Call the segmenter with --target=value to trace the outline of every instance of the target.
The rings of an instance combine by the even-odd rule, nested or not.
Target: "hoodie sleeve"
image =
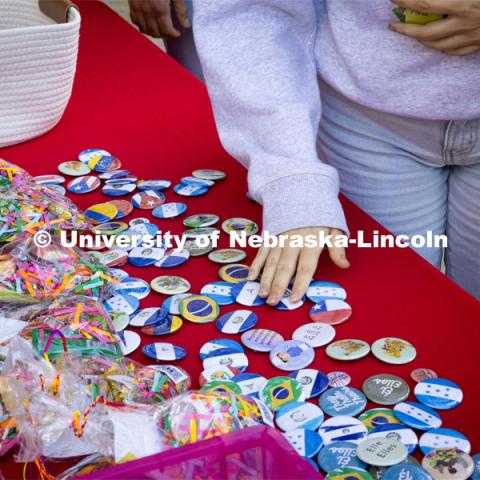
[[[194,36],[211,101],[220,138],[225,149],[248,169],[249,190],[254,199],[263,205],[263,229],[275,235],[296,228],[320,226],[336,228],[348,233],[344,215],[338,198],[339,188],[338,176],[335,169],[319,160],[316,149],[316,139],[321,113],[321,105],[314,50],[317,23],[313,0],[194,0]]]

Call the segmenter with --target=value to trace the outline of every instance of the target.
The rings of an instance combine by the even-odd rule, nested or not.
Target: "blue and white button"
[[[321,468],[327,473],[329,473],[337,468],[354,467],[365,469],[368,466],[356,456],[357,445],[354,443],[346,441],[337,441],[323,447],[318,456],[318,462]]]
[[[199,186],[210,187],[214,185],[215,183],[213,180],[201,179],[191,176],[181,177],[181,183],[185,185],[190,185]]]
[[[106,156],[110,156],[111,154],[107,151],[103,149],[93,148],[89,149],[87,149],[80,152],[78,158],[82,163],[87,163],[92,159],[98,157]]]
[[[131,249],[128,256],[128,261],[131,265],[139,267],[146,267],[155,264],[161,260],[165,254],[165,250],[163,248],[147,247],[136,247]]]
[[[329,379],[324,373],[314,369],[303,369],[292,372],[288,375],[298,381],[302,388],[304,392],[307,399],[313,398],[318,396],[322,393],[328,388],[329,384]]]
[[[116,294],[104,302],[104,307],[107,312],[123,312],[128,315],[132,315],[139,307],[139,300],[137,297],[130,295],[118,295]]]
[[[412,428],[419,430],[428,430],[441,427],[442,423],[442,420],[439,414],[432,409],[422,404],[415,402],[401,402],[394,406],[394,415],[400,422]]]
[[[415,396],[417,400],[427,406],[435,409],[444,410],[453,408],[459,405],[463,399],[463,392],[455,383],[445,379],[439,378],[432,378],[421,381],[417,384],[414,391]]]
[[[225,338],[220,338],[218,339],[214,339],[207,342],[200,348],[199,355],[201,360],[205,359],[208,356],[214,356],[214,352],[222,350],[229,349],[243,354],[244,350],[241,344],[234,340]]]
[[[477,453],[479,454],[475,454],[472,458],[474,463],[474,471],[472,475],[471,480],[480,480],[480,453]]]
[[[310,285],[307,290],[306,295],[308,299],[315,303],[319,303],[321,301],[329,299],[336,299],[345,300],[347,297],[347,293],[344,288],[337,284],[332,282],[324,281],[312,281]]]
[[[254,397],[258,399],[259,397],[259,393],[267,381],[266,378],[258,374],[252,373],[242,373],[233,377],[232,380],[234,382],[240,387],[242,394]]]
[[[175,202],[169,202],[171,203],[166,203],[157,207],[153,209],[152,214],[155,218],[165,219],[172,218],[176,217],[184,213],[187,209],[187,205],[183,203]]]
[[[248,310],[234,310],[236,311],[229,312],[219,317],[216,322],[216,326],[222,333],[233,334],[244,332],[255,326],[258,320],[258,318],[255,313]]]
[[[164,190],[170,187],[171,186],[171,182],[167,180],[163,180],[159,179],[160,180],[139,180],[137,183],[137,188],[142,191],[148,190],[152,190],[157,191]]]
[[[178,194],[183,196],[192,197],[199,196],[203,195],[208,192],[208,187],[203,186],[191,185],[179,184],[175,186],[173,190]]]
[[[145,355],[150,358],[161,361],[171,361],[183,359],[187,354],[186,350],[179,346],[170,343],[162,342],[155,342],[143,346],[142,350]]]
[[[118,185],[133,184],[136,189],[136,185],[137,177],[133,176],[123,176],[123,175],[120,177],[112,178],[105,181],[106,186],[107,185]]]
[[[276,424],[281,430],[286,431],[294,430],[300,428],[310,430],[317,430],[322,423],[324,418],[324,414],[320,408],[312,403],[304,402],[290,402],[280,407],[277,411],[275,417]]]
[[[231,349],[220,349],[222,350],[217,350],[206,356],[203,360],[203,369],[206,370],[220,366],[227,366],[235,368],[241,372],[244,372],[248,367],[248,359],[246,355],[235,350]]]
[[[428,472],[419,465],[403,463],[386,469],[382,476],[382,480],[405,480],[409,479],[414,480],[432,480],[432,478]]]
[[[265,304],[266,300],[258,295],[260,287],[260,283],[253,281],[247,281],[234,284],[232,288],[231,293],[234,299],[238,304],[251,307],[254,306],[261,306]]]
[[[115,170],[113,171],[100,173],[98,176],[100,179],[105,180],[117,179],[126,177],[130,175],[130,172],[127,170]]]
[[[188,251],[183,249],[170,248],[165,251],[163,256],[154,264],[156,267],[163,268],[170,268],[182,265],[189,259],[190,255]]]
[[[79,194],[88,193],[93,191],[99,187],[101,182],[97,177],[93,176],[82,176],[76,178],[69,182],[66,188],[69,192]]]
[[[179,307],[182,300],[192,295],[193,294],[186,293],[182,293],[184,294],[177,294],[170,296],[163,302],[162,307],[170,314],[175,315],[179,315],[180,311]]]
[[[419,444],[421,450],[425,455],[433,449],[446,448],[456,448],[466,453],[470,453],[471,447],[470,443],[466,437],[461,433],[455,430],[446,428],[436,428],[438,429],[433,429],[426,432],[420,437]]]
[[[209,297],[216,301],[217,305],[228,305],[234,303],[234,300],[232,296],[232,286],[234,285],[228,282],[220,281],[215,281],[205,285],[201,290],[201,294]]]
[[[135,183],[123,183],[121,184],[106,184],[102,189],[102,193],[108,196],[116,197],[119,196],[127,195],[135,190],[136,186]]]
[[[334,442],[341,441],[347,441],[355,443],[357,445],[363,440],[367,438],[367,428],[361,421],[356,418],[347,416],[335,416],[325,421],[319,429],[319,433],[325,445],[328,445]]]
[[[139,334],[135,332],[128,330],[124,330],[116,333],[116,335],[119,341],[119,345],[123,355],[128,355],[134,351],[140,346],[141,342],[141,338]]]
[[[139,310],[131,319],[129,325],[137,327],[143,327],[149,325],[153,325],[162,321],[167,315],[166,310],[162,307],[149,307]]]
[[[416,449],[418,445],[418,438],[414,431],[410,428],[404,425],[398,424],[388,424],[384,425],[381,425],[375,428],[369,433],[368,438],[386,438],[398,440],[401,443],[406,446],[409,454],[412,454]]]
[[[275,346],[270,352],[270,360],[273,365],[281,370],[288,371],[293,371],[303,369],[312,363],[315,355],[313,349],[309,345],[304,342],[293,340],[287,340]]]
[[[128,277],[123,279],[117,284],[113,288],[113,292],[117,295],[126,295],[133,296],[141,300],[141,299],[146,298],[151,291],[150,285],[144,280],[139,278]]]
[[[320,398],[320,406],[325,413],[331,416],[348,416],[352,417],[361,413],[365,408],[367,404],[367,400],[364,394],[360,390],[346,386],[344,387],[335,387],[324,392]]]
[[[292,286],[289,286],[285,291],[282,297],[278,303],[273,307],[278,310],[289,311],[299,308],[303,305],[305,301],[305,297],[302,297],[298,302],[293,302],[289,299],[292,292]]]
[[[300,428],[283,433],[289,442],[297,452],[300,455],[307,458],[310,458],[316,455],[319,451],[323,444],[322,440],[317,432]]]

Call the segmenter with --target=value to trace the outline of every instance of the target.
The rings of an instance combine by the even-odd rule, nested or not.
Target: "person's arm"
[[[193,25],[195,40],[210,96],[221,141],[227,151],[248,168],[249,190],[255,200],[263,205],[263,229],[274,235],[286,232],[312,233],[320,228],[333,233],[348,232],[342,209],[338,199],[339,185],[336,169],[319,161],[316,150],[316,137],[321,114],[321,105],[314,54],[316,19],[313,0],[195,0]],[[252,267],[252,278],[257,276],[262,266],[266,264],[262,278],[262,296],[270,292],[269,303],[276,304],[298,266],[293,298],[303,295],[316,268],[321,249],[296,249],[288,247],[282,251],[260,251]],[[340,267],[348,266],[343,249],[332,249],[330,256]]]

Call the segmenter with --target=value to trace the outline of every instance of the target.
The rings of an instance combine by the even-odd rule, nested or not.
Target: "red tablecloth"
[[[234,216],[242,216],[261,222],[261,208],[246,199],[246,175],[244,169],[225,153],[218,140],[206,90],[203,85],[105,6],[96,2],[81,2],[82,26],[78,69],[72,99],[59,125],[51,132],[38,139],[0,151],[0,157],[23,166],[33,174],[57,173],[57,165],[63,161],[74,159],[82,149],[94,147],[105,148],[122,160],[124,166],[140,178],[165,178],[176,182],[196,168],[217,168],[227,172],[228,178],[214,186],[206,196],[186,200],[189,214],[207,212],[219,214],[222,220]],[[323,349],[318,349],[312,367],[323,371],[344,370],[353,377],[352,386],[359,387],[368,376],[377,373],[392,373],[407,379],[413,388],[409,374],[414,367],[431,367],[441,376],[457,382],[465,392],[464,403],[456,409],[441,413],[445,426],[459,430],[469,437],[474,452],[480,450],[480,422],[476,365],[478,357],[478,323],[480,319],[480,304],[412,251],[404,249],[365,249],[349,248],[349,257],[352,267],[344,272],[335,268],[324,254],[315,278],[339,282],[346,288],[354,313],[349,321],[337,327],[337,339],[358,338],[371,342],[385,336],[397,336],[411,341],[417,347],[418,357],[413,363],[402,366],[393,366],[382,363],[371,356],[355,362],[341,363],[328,358]],[[186,322],[181,330],[161,339],[181,345],[188,350],[187,358],[177,363],[190,372],[195,387],[202,368],[197,353],[203,342],[221,336],[213,324],[199,325]],[[309,321],[307,314],[310,304],[292,312],[281,312],[265,307],[258,308],[259,327],[272,328],[288,338],[297,327]],[[204,257],[197,257],[167,273],[183,275],[192,283],[192,292],[198,292],[204,284],[218,279],[218,266]],[[367,215],[348,201],[344,201],[351,232],[362,229],[369,233],[381,227]],[[266,354],[248,352],[249,371],[271,376],[282,374],[270,364]],[[83,208],[106,199],[100,192],[84,195],[69,195]],[[154,267],[143,269],[126,266],[131,275],[150,280],[165,272]],[[11,458],[1,464],[6,478],[20,477],[22,466],[13,464]],[[180,219],[155,221],[164,229],[179,233],[184,230]],[[141,307],[159,306],[165,297],[153,292],[142,302]],[[167,191],[167,201],[184,201],[174,191]],[[137,361],[148,362],[138,349],[132,356]],[[233,305],[222,308],[222,313],[234,309]],[[135,216],[145,216],[146,211],[137,211]],[[255,254],[250,250],[248,260]]]

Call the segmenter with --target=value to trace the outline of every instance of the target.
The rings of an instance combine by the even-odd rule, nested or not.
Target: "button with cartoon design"
[[[368,343],[362,340],[354,339],[346,339],[342,340],[339,340],[329,344],[326,350],[326,354],[332,358],[343,361],[356,360],[365,357],[370,351],[370,347]]]
[[[374,356],[385,363],[394,364],[404,364],[413,361],[416,357],[416,348],[410,343],[400,338],[389,337],[385,338],[382,338],[376,341],[372,345],[372,352]]]

